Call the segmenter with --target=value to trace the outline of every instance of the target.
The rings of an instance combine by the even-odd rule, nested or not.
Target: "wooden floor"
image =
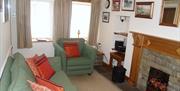
[[[110,70],[106,67],[108,66],[102,65],[95,65],[95,67],[94,67],[97,72],[98,72],[106,78],[110,80],[111,82],[112,76],[112,70]],[[141,91],[139,90],[135,87],[130,86],[127,82],[126,80],[125,82],[121,83],[113,83],[116,85],[121,89],[124,91]]]

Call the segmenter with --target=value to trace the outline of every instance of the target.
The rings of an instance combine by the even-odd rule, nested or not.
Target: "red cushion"
[[[41,55],[40,58],[38,58],[35,62],[37,68],[40,75],[40,77],[45,78],[43,79],[48,79],[48,80],[53,76],[55,72],[53,68],[51,66],[48,61],[48,59],[43,53],[42,57]]]
[[[61,86],[57,85],[53,83],[48,80],[43,79],[39,77],[36,77],[36,82],[41,85],[45,86],[53,91],[64,91],[64,88]]]
[[[35,56],[31,58],[27,58],[26,62],[29,67],[31,70],[34,76],[40,76],[40,75],[36,66],[34,63],[34,59],[35,61],[38,57],[38,55],[35,55]]]
[[[66,57],[70,58],[71,57],[79,57],[80,55],[78,44],[75,42],[64,42],[64,48],[66,55]]]
[[[45,86],[41,85],[40,85],[36,83],[29,80],[26,81],[30,84],[32,91],[53,91]]]
[[[47,57],[45,56],[47,55],[43,54],[42,55],[37,57],[35,61],[34,59],[34,63],[36,64],[43,61],[43,60],[40,59]]]

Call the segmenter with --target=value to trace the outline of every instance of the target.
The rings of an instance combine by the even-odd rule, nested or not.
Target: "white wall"
[[[26,58],[34,56],[36,54],[40,55],[44,53],[45,55],[49,57],[53,57],[54,55],[54,49],[52,43],[53,42],[36,42],[38,43],[33,43],[33,48],[18,49],[16,48],[18,47],[13,48],[13,53],[19,52]],[[14,45],[15,47],[15,44]]]
[[[114,22],[114,19],[119,19],[115,17],[122,15],[129,16],[129,26],[128,31],[133,31],[142,33],[150,35],[156,36],[173,40],[180,41],[180,26],[178,27],[177,27],[159,26],[160,15],[161,9],[162,0],[136,0],[136,2],[141,1],[154,1],[154,8],[153,19],[137,18],[133,17],[135,16],[134,12],[125,11],[115,12],[111,11],[111,6],[109,9],[105,9],[104,6],[104,1],[106,0],[102,0],[101,11],[101,15],[103,11],[106,11],[111,12],[110,23],[102,23],[100,20],[100,29],[98,42],[102,43],[102,49],[105,54],[109,60],[109,54],[114,43],[113,37],[116,35],[113,35],[113,31],[115,31],[114,26],[115,25],[117,26],[116,22]],[[127,45],[126,54],[124,62],[124,66],[127,70],[126,75],[129,76],[130,74],[130,70],[132,57],[133,49],[132,42],[133,44],[132,34],[129,33],[128,37],[128,41]],[[119,26],[124,26],[120,23],[118,23]],[[107,63],[108,63],[105,59],[104,61]],[[120,29],[119,31],[121,31]],[[112,4],[112,1],[111,2]]]
[[[12,18],[11,21],[12,35],[11,34],[12,38],[13,50],[13,54],[17,52],[20,52],[23,56],[27,58],[28,57],[30,57],[36,54],[40,55],[44,53],[49,57],[55,56],[54,55],[54,51],[53,47],[52,42],[37,42],[33,43],[33,47],[32,48],[18,49],[17,46],[17,32],[16,28],[17,30],[16,25],[16,4],[15,0],[11,0],[12,5],[11,8],[12,6],[11,13],[12,11],[11,18]]]
[[[3,71],[3,69],[6,63],[7,59],[7,58],[11,53],[11,44],[10,29],[10,23],[8,20],[6,23],[2,23],[2,14],[0,11],[0,78]]]

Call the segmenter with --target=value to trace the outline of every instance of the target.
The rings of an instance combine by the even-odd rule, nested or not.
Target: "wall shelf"
[[[128,35],[128,33],[124,32],[114,32],[115,35],[121,35],[127,37]]]

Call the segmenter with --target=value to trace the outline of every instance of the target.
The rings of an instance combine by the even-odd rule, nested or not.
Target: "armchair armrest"
[[[62,66],[62,70],[66,71],[66,67],[65,69],[66,63],[66,56],[63,48],[56,43],[53,43],[54,49],[55,54],[54,54],[56,58],[58,55],[61,59]]]
[[[87,57],[93,61],[94,63],[95,61],[97,56],[96,53],[97,52],[96,49],[86,44],[85,45],[83,51],[83,56]]]

